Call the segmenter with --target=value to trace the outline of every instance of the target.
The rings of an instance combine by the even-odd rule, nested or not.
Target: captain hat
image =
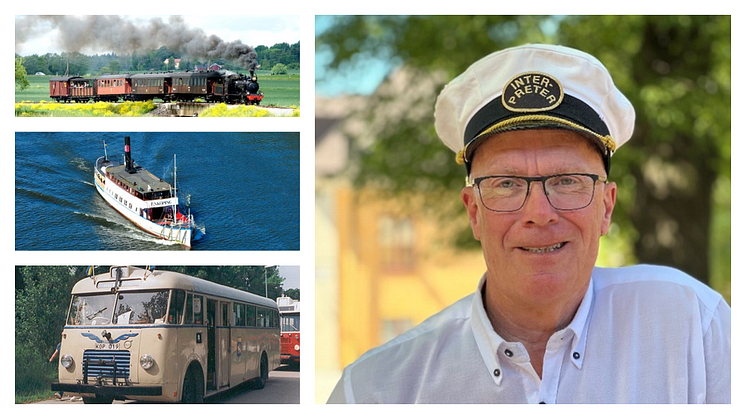
[[[631,103],[616,87],[607,69],[594,57],[576,49],[552,45],[530,44],[495,52],[478,61],[444,87],[435,104],[435,126],[438,135],[445,144],[457,154],[456,159],[460,164],[466,164],[468,172],[474,151],[483,140],[497,133],[518,129],[541,128],[562,128],[576,131],[593,140],[601,152],[608,173],[612,153],[630,139],[634,127],[635,113]]]

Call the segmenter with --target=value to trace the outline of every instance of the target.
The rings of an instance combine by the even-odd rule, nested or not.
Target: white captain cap
[[[457,162],[466,164],[469,171],[471,157],[481,141],[497,133],[518,129],[545,128],[560,128],[574,130],[593,140],[602,154],[607,171],[614,151],[630,139],[634,128],[635,112],[629,100],[616,88],[608,71],[601,62],[589,54],[567,47],[551,45],[529,44],[492,53],[473,64],[463,73],[446,85],[437,99],[435,110],[435,128],[441,140],[457,154]]]

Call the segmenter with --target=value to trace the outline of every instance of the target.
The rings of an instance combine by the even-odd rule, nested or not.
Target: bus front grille
[[[89,378],[94,378],[99,381],[102,379],[111,379],[115,382],[119,379],[128,379],[130,376],[130,352],[119,350],[85,350],[83,356],[83,372],[84,382],[87,383]]]

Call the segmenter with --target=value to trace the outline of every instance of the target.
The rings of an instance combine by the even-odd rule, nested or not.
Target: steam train
[[[264,96],[260,90],[257,78],[252,70],[250,76],[225,70],[212,71],[162,72],[154,73],[107,75],[96,78],[87,78],[76,76],[54,77],[49,80],[50,97],[58,102],[75,102],[84,103],[92,100],[96,102],[101,101],[116,102],[120,100],[131,101],[143,101],[159,99],[165,102],[203,100],[207,102],[217,102],[231,104],[253,104],[258,105]]]

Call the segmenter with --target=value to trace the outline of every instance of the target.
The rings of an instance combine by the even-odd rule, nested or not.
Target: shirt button
[[[578,358],[579,360],[580,356],[579,352],[574,352],[573,354],[573,358],[577,360]]]
[[[504,352],[506,356],[511,357],[513,356],[513,352],[511,350],[507,349]]]
[[[495,369],[493,373],[496,377],[499,377],[500,375],[500,371],[499,369]]]

